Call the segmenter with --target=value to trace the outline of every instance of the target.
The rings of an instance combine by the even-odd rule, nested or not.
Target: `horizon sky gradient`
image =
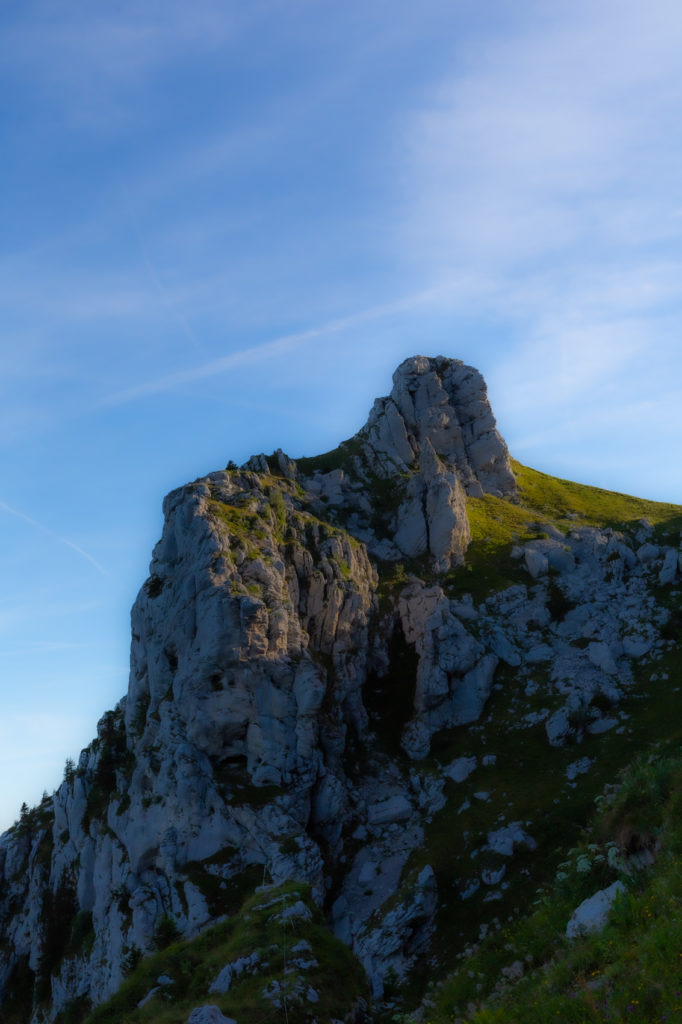
[[[61,782],[63,767],[95,734],[96,720],[126,692],[130,611],[162,528],[161,500],[174,486],[277,446],[293,457],[327,451],[362,427],[375,396],[388,394],[397,363],[415,353],[461,358],[483,372],[500,431],[516,459],[552,474],[653,499],[682,502],[682,345],[682,144],[678,125],[682,99],[682,7],[666,0],[527,3],[426,0],[319,5],[309,0],[102,1],[27,0],[0,8],[3,230],[0,242],[1,357],[0,483],[0,830]]]

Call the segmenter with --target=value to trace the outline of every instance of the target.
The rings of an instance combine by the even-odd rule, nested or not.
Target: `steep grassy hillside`
[[[476,860],[481,837],[503,816],[533,822],[537,849],[514,859],[515,874],[503,899],[487,905],[475,896],[463,903],[450,899],[442,910],[438,947],[449,952],[434,957],[422,1019],[434,1023],[498,1024],[629,1020],[642,1022],[682,1020],[682,885],[680,881],[682,773],[682,596],[676,588],[655,588],[656,598],[670,616],[661,631],[668,645],[660,655],[636,666],[634,685],[619,708],[627,725],[604,736],[585,736],[579,745],[550,750],[541,729],[514,732],[514,718],[525,709],[548,701],[515,693],[515,669],[504,667],[481,722],[442,736],[435,752],[439,761],[464,754],[477,758],[479,768],[458,790],[459,808],[452,801],[434,818],[423,860],[440,866],[439,881],[449,872],[461,890],[461,869],[468,856]],[[467,500],[473,539],[464,564],[448,576],[452,594],[473,593],[476,602],[509,585],[528,582],[528,575],[511,549],[553,526],[565,533],[579,525],[610,527],[632,538],[645,518],[654,528],[653,541],[678,547],[682,522],[681,506],[649,501],[556,479],[514,463],[521,498],[518,505],[489,496]],[[628,892],[618,900],[608,927],[601,935],[575,940],[565,939],[567,920],[581,901],[619,878]],[[569,782],[565,769],[584,757],[591,770]],[[484,768],[483,757],[494,751],[496,762]],[[489,800],[476,801],[476,791],[493,794]]]
[[[640,756],[596,801],[598,810],[576,846],[567,851],[551,882],[537,891],[532,912],[485,938],[460,964],[457,971],[434,993],[428,1019],[436,1024],[455,1021],[480,1024],[548,1024],[557,1020],[571,1024],[628,1020],[639,1024],[682,1019],[682,759],[679,742],[663,744]],[[600,932],[575,938],[566,938],[566,923],[581,901],[618,880],[625,886],[615,901],[606,927]]]

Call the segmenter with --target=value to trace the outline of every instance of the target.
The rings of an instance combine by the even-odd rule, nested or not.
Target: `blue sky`
[[[558,475],[663,500],[682,501],[681,439],[682,176],[679,113],[682,108],[682,7],[666,0],[556,0],[552,2],[351,0],[343,5],[300,0],[111,2],[11,0],[0,7],[0,123],[2,134],[0,493],[0,828],[60,781],[64,761],[92,738],[97,717],[126,691],[130,609],[161,528],[161,498],[171,488],[249,454],[281,446],[294,457],[326,450],[361,427],[375,395],[387,393],[396,363],[415,352],[460,357],[483,371],[501,430],[518,459]]]

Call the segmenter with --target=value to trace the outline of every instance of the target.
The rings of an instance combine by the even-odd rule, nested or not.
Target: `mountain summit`
[[[300,459],[299,466],[306,488],[332,508],[347,512],[350,532],[367,544],[370,554],[389,561],[431,554],[435,570],[443,571],[461,562],[470,537],[464,498],[488,493],[501,497],[515,497],[516,487],[506,444],[498,432],[481,373],[458,360],[418,356],[405,360],[394,373],[391,396],[376,399],[365,427],[337,450],[317,459]],[[258,456],[248,464],[263,472],[269,465],[265,456]]]
[[[515,495],[516,487],[506,445],[497,430],[483,378],[477,370],[457,360],[417,356],[404,361],[393,374],[393,388],[389,397],[376,399],[367,424],[358,435],[365,443],[365,459],[379,476],[403,474],[426,458],[430,470],[434,454],[446,470],[455,474],[468,495],[480,496],[484,491],[501,497]]]
[[[198,479],[165,497],[163,532],[133,610],[129,692],[98,724],[96,738],[66,770],[62,785],[0,839],[0,1018],[4,1024],[76,1024],[93,1011],[92,1022],[147,1020],[248,1023],[283,1010],[291,1021],[368,1020],[404,993],[420,996],[427,976],[442,976],[472,941],[527,901],[562,842],[571,843],[610,772],[632,755],[630,720],[649,698],[645,683],[678,640],[668,624],[680,569],[681,510],[551,479],[512,462],[494,421],[481,374],[457,360],[416,356],[397,367],[390,396],[376,400],[365,427],[331,453],[293,461],[280,450]],[[568,801],[571,815],[560,817],[555,809]]]

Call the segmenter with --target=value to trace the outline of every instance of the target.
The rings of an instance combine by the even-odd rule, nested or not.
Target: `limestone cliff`
[[[0,839],[0,989],[12,1001],[21,981],[28,1011],[13,1019],[45,1024],[74,1003],[97,1005],[118,989],[133,960],[154,948],[164,921],[189,937],[238,909],[240,900],[260,884],[307,883],[329,926],[363,963],[376,998],[428,955],[439,908],[500,880],[499,868],[449,877],[426,835],[459,799],[450,789],[486,760],[432,756],[433,737],[453,736],[449,751],[462,753],[466,726],[478,722],[494,689],[514,675],[513,700],[544,666],[547,708],[529,724],[542,723],[547,750],[617,725],[617,705],[632,682],[631,662],[661,651],[659,628],[665,618],[650,593],[650,583],[674,584],[680,567],[677,550],[625,535],[576,524],[532,534],[542,517],[523,509],[506,446],[497,431],[480,373],[456,360],[415,357],[398,367],[390,397],[377,400],[365,427],[335,452],[296,463],[280,452],[213,474],[172,492],[164,501],[164,529],[132,613],[131,670],[127,696],[100,720],[97,737],[68,771],[60,788]],[[475,603],[467,592],[465,557],[472,534],[466,505],[481,510],[513,510],[524,538],[507,556],[518,578]],[[523,846],[536,842],[517,827]]]

